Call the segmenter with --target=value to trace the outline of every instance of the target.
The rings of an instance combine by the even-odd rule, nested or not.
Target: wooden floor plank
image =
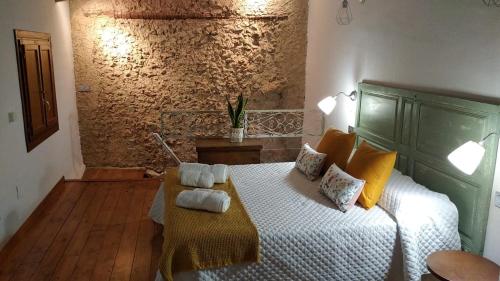
[[[139,227],[142,216],[143,206],[146,196],[147,189],[142,188],[138,188],[134,185],[134,193],[132,203],[132,209],[127,217],[125,229],[123,234],[118,253],[110,280],[115,281],[126,281],[130,280],[131,271],[137,242]]]
[[[150,268],[149,275],[150,273],[149,280],[155,280],[155,277],[158,270],[158,264],[161,254],[163,242],[163,226],[158,224],[154,223],[154,234],[152,242],[151,240],[152,247],[152,251]]]
[[[147,202],[143,211],[143,218],[151,223],[153,231],[149,240],[149,244],[147,251],[151,250],[151,254],[149,268],[148,272],[149,276],[146,280],[154,280],[158,269],[158,263],[161,253],[163,242],[163,226],[153,222],[149,217],[149,210],[151,206],[157,191],[160,185],[160,182],[151,185],[152,190],[147,198]]]
[[[76,228],[73,234],[70,238],[58,262],[52,270],[52,276],[48,275],[49,279],[45,280],[67,280],[74,269],[78,260],[79,255],[75,254],[70,254],[70,250],[76,247],[75,245],[81,244],[83,239],[86,239],[85,232],[83,234],[81,229],[85,230],[85,225],[84,220],[88,220],[96,206],[95,200],[97,196],[99,189],[97,186],[86,184],[87,190],[87,196],[83,196],[81,201],[79,202],[82,206],[87,205],[87,208],[85,208],[83,215],[81,215]],[[99,194],[101,194],[106,190],[102,190]]]
[[[87,239],[96,219],[98,217],[101,206],[104,201],[109,190],[105,188],[100,187],[94,184],[90,184],[89,189],[96,190],[96,194],[91,203],[77,229],[68,247],[65,252],[65,256],[78,256],[82,251],[87,241]]]
[[[95,230],[90,233],[88,240],[77,262],[74,270],[69,280],[78,281],[82,281],[91,280],[92,276],[97,260],[99,252],[102,246],[105,234],[105,230]]]
[[[98,255],[103,245],[107,227],[111,218],[111,214],[117,203],[118,197],[120,190],[114,189],[109,191],[108,195],[101,208],[98,216],[94,223],[90,234],[86,244],[80,256],[75,269],[70,280],[79,280],[77,281],[91,280],[94,268],[98,258]]]
[[[108,227],[106,231],[102,249],[99,253],[99,257],[93,272],[92,280],[109,280],[112,273],[115,262],[120,245],[122,236],[125,228],[126,218],[128,216],[128,212],[131,208],[133,190],[130,185],[125,185],[113,213]]]
[[[142,213],[142,219],[145,220],[150,220],[149,215],[149,211],[151,207],[159,185],[159,182],[150,182],[145,185],[145,186],[148,190],[146,194],[145,202],[144,205]]]
[[[51,209],[57,206],[56,202],[61,199],[61,197],[64,192],[66,187],[64,179],[63,177],[43,200],[16,233],[0,251],[0,275],[5,265],[7,260],[12,261],[15,255],[20,253],[21,244],[26,246],[26,240],[33,231],[49,213]]]
[[[86,189],[65,223],[63,227],[49,249],[48,250],[36,271],[36,275],[32,276],[32,280],[50,280],[55,269],[62,257],[81,221],[84,216],[86,211],[89,206],[91,201],[95,194],[95,190],[87,188]]]
[[[157,190],[156,185],[149,184],[148,189],[146,193],[145,202],[143,206],[142,216],[139,231],[135,254],[133,263],[130,281],[148,281],[150,274],[150,267],[153,248],[152,242],[154,238],[154,223],[148,216],[149,210]]]
[[[70,280],[71,275],[73,271],[76,266],[79,256],[64,256],[60,261],[53,276],[52,276],[51,280],[57,281],[66,280]]]
[[[93,271],[91,280],[109,280],[112,273],[115,262],[119,248],[122,235],[124,231],[125,225],[121,224],[116,225],[110,225],[108,229],[106,230],[103,245],[99,252],[95,267]]]
[[[43,209],[35,211],[32,216],[36,221],[23,231],[20,240],[9,247],[8,255],[0,257],[0,281],[47,280],[94,280],[98,281],[119,280],[153,280],[156,273],[158,260],[161,253],[162,237],[162,227],[152,222],[148,216],[149,209],[159,185],[159,181],[140,181],[136,179],[127,181],[119,181],[66,182],[57,192],[49,195],[43,204]],[[96,177],[105,177],[110,171],[96,172]]]
[[[58,268],[54,275],[53,280],[71,280],[71,277],[79,259],[79,256],[75,255],[68,255],[64,257],[64,260]],[[128,198],[131,191],[127,186],[122,186],[126,183],[121,183],[122,189],[117,199],[119,203],[117,205],[114,209],[120,208],[120,206],[127,205],[129,200]],[[114,234],[114,233],[107,230],[105,233],[106,238],[104,240],[102,249],[100,249],[100,253],[108,249],[113,249],[112,245],[106,243],[106,239],[116,239]],[[100,278],[95,278],[91,280],[109,280],[104,277]],[[110,183],[104,183],[104,187],[108,187]],[[122,230],[120,230],[118,234],[120,238],[121,236]],[[123,209],[120,212],[124,211],[125,207],[121,207]],[[99,265],[99,261],[99,260],[95,262]],[[113,254],[113,259],[115,257]]]
[[[119,200],[120,194],[123,190],[123,184],[110,183],[109,186],[110,190],[107,198],[103,205],[103,207],[100,211],[100,213],[93,226],[92,231],[102,230],[106,230],[109,224],[114,210]]]
[[[25,245],[21,244],[16,255],[12,258],[8,264],[2,266],[2,271],[5,271],[0,275],[0,280],[25,280],[29,278],[33,272],[33,264],[39,262],[57,234],[60,228],[80,197],[84,188],[82,185],[81,187],[70,188],[66,187],[61,197],[55,202],[53,207],[41,220],[40,224],[35,226],[32,233],[29,234],[24,241]]]
[[[154,225],[152,221],[148,220],[142,220],[140,223],[139,233],[133,262],[131,275],[130,280],[133,281],[147,281],[149,276],[150,276],[149,272],[150,268],[152,251],[152,246],[151,242],[154,237]]]
[[[29,252],[36,242],[38,237],[42,232],[45,225],[50,219],[51,215],[58,206],[57,202],[60,201],[67,200],[70,196],[75,194],[70,191],[64,186],[61,190],[60,194],[47,199],[47,204],[42,209],[38,209],[34,212],[39,213],[36,217],[39,219],[33,223],[31,231],[26,231],[26,235],[22,237],[22,241],[17,241],[11,250],[2,257],[2,261],[0,264],[0,280],[2,281],[9,280],[19,264],[21,264],[24,258]],[[17,240],[21,240],[19,236]],[[83,190],[83,187],[78,190]]]
[[[78,264],[78,259],[83,250],[89,236],[95,220],[99,214],[99,211],[109,191],[109,189],[103,187],[92,183],[87,183],[87,190],[89,190],[95,194],[92,199],[82,219],[64,252],[62,260],[66,259],[75,260],[73,257],[77,257],[73,269],[69,268],[63,268],[58,264],[55,270],[55,275],[54,279],[61,278],[61,272],[68,273],[76,268]],[[60,264],[64,264],[64,262],[60,260]]]

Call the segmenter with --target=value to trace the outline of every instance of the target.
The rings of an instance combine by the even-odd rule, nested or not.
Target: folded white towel
[[[231,199],[225,191],[217,190],[195,189],[190,191],[186,190],[179,193],[176,199],[176,205],[180,207],[192,209],[204,210],[219,213],[223,213],[227,211],[230,205],[230,201]]]
[[[223,164],[215,164],[211,166],[210,167],[212,172],[214,176],[214,182],[217,183],[224,183],[227,181],[228,175],[228,166]]]
[[[226,182],[229,175],[229,170],[227,165],[221,164],[216,164],[212,165],[197,163],[184,163],[184,162],[180,164],[179,169],[179,176],[181,179],[181,174],[185,171],[194,171],[211,172],[214,176],[214,182],[217,183],[224,183]]]
[[[187,186],[206,188],[212,188],[214,184],[214,175],[210,172],[203,171],[197,170],[185,170],[180,172],[180,176],[181,182],[182,185]]]
[[[179,174],[181,171],[190,170],[195,170],[202,171],[211,172],[211,170],[210,165],[206,164],[196,163],[188,163],[182,162],[179,167]]]

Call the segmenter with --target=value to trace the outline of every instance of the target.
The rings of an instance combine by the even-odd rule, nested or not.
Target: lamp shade
[[[476,170],[481,162],[484,156],[485,152],[485,148],[479,143],[473,141],[469,141],[456,149],[448,155],[448,160],[458,169],[464,173],[468,175],[472,175]]]
[[[324,113],[327,115],[331,114],[331,112],[335,109],[336,105],[336,98],[331,96],[328,96],[322,100],[317,104],[318,106],[322,111]]]

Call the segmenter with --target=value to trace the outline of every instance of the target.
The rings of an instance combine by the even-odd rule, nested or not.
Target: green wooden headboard
[[[447,194],[456,205],[459,211],[459,229],[464,250],[482,254],[490,204],[498,141],[496,137],[489,138],[485,144],[486,154],[477,171],[471,176],[462,173],[447,161],[447,155],[460,145],[470,140],[479,141],[489,133],[498,131],[499,106],[457,98],[442,96],[363,83],[360,82],[355,130],[358,135],[358,142],[365,140],[377,147],[388,150],[395,150],[399,153],[396,168],[416,181],[432,190]]]

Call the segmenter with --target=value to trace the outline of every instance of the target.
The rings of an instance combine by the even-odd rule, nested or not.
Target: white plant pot
[[[242,128],[231,128],[230,137],[230,142],[236,143],[238,142],[242,142],[243,140],[244,133],[244,129]]]

